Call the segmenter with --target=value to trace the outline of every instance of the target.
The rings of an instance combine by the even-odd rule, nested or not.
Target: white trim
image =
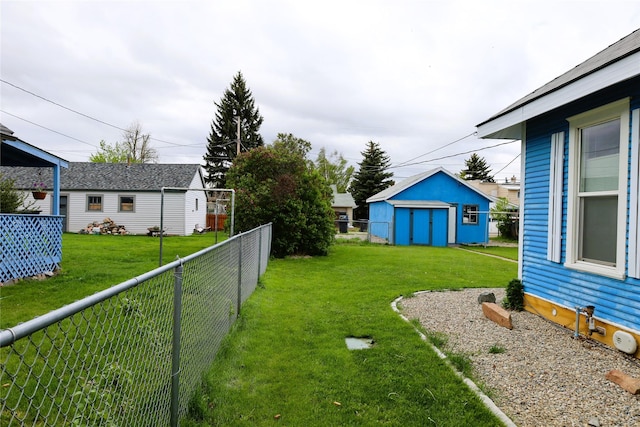
[[[544,95],[504,115],[477,126],[477,136],[481,138],[522,139],[521,128],[518,124],[564,105],[612,85],[634,77],[639,74],[638,65],[640,61],[640,52],[635,53],[591,74],[582,77],[578,80],[550,93]]]
[[[526,175],[526,136],[521,140],[521,163],[520,165],[522,173],[521,179],[520,202],[521,207],[518,211],[519,221],[518,244],[518,277],[521,281],[523,277],[524,240],[524,208],[526,185],[527,176]],[[522,126],[522,134],[526,135],[526,122]]]
[[[640,109],[632,110],[631,135],[630,195],[629,218],[628,258],[628,276],[636,278],[640,278],[640,219],[640,198],[639,194],[640,190],[640,113]]]
[[[567,222],[566,258],[565,267],[622,280],[625,276],[626,207],[626,198],[628,161],[629,97],[568,118],[570,125],[569,142],[569,148]],[[578,260],[579,216],[578,200],[579,162],[579,136],[580,128],[620,118],[621,131],[620,136],[619,171],[618,191],[606,193],[616,194],[618,198],[616,249],[616,266],[607,266]]]
[[[558,132],[551,135],[550,166],[548,220],[547,253],[547,259],[558,264],[561,260],[561,244],[562,206],[563,176],[564,146],[564,132]]]

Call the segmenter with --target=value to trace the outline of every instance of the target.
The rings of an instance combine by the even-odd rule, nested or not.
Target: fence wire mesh
[[[271,227],[267,225],[236,236],[226,241],[43,316],[0,332],[0,424],[4,426],[32,425],[43,426],[75,425],[82,426],[150,426],[174,424],[187,413],[190,400],[213,361],[222,341],[238,316],[241,304],[255,289],[260,275],[266,270],[270,249]]]

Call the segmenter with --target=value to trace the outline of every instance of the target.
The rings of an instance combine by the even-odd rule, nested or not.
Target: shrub
[[[504,308],[518,311],[522,311],[524,308],[524,288],[522,282],[518,279],[512,279],[509,283],[506,290],[506,295],[503,301],[503,306]]]

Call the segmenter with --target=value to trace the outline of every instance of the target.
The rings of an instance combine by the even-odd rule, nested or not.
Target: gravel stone
[[[444,350],[465,354],[470,357],[474,370],[473,379],[504,413],[519,426],[587,426],[596,419],[601,426],[640,426],[640,395],[632,395],[613,382],[605,379],[606,372],[617,369],[635,378],[640,378],[640,361],[619,351],[582,337],[575,340],[571,324],[566,329],[530,312],[511,312],[514,329],[508,330],[487,319],[477,301],[481,293],[493,292],[500,303],[506,291],[501,288],[482,289],[478,288],[459,291],[422,292],[400,300],[399,307],[403,315],[409,319],[417,319],[427,331],[443,333],[449,337]],[[503,353],[490,353],[491,347],[504,349]]]

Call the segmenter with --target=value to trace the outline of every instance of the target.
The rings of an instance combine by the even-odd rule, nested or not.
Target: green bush
[[[506,295],[503,301],[503,306],[504,308],[518,311],[522,311],[524,308],[524,288],[522,282],[518,279],[512,279],[509,283],[506,290]]]

